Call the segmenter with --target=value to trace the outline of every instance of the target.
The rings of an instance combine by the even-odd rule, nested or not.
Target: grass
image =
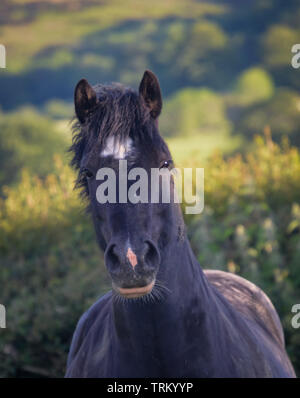
[[[166,140],[168,144],[175,163],[179,167],[202,167],[210,156],[217,152],[228,154],[238,149],[242,143],[242,138],[238,136],[233,137],[228,134],[215,132],[214,134],[202,134],[198,136],[184,137],[171,137]]]

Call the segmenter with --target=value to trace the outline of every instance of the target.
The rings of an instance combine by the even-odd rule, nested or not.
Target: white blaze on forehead
[[[106,141],[105,147],[100,154],[101,157],[113,156],[116,159],[124,159],[127,153],[131,150],[132,144],[132,139],[128,137],[125,141],[121,142],[120,141],[117,137],[111,136],[113,137],[109,137]]]

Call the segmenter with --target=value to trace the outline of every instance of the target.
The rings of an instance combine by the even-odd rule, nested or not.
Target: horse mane
[[[80,172],[81,163],[83,152],[88,153],[90,157],[94,155],[95,151],[100,152],[107,138],[111,136],[117,136],[119,140],[123,141],[129,137],[140,142],[153,138],[155,128],[151,118],[149,109],[143,103],[137,92],[130,88],[118,83],[114,83],[110,85],[97,84],[93,88],[96,92],[98,101],[97,105],[89,114],[84,124],[80,124],[76,117],[73,119],[72,130],[72,144],[68,151],[73,154],[70,164],[74,169],[79,171],[75,186],[77,188],[81,188],[84,196],[87,192],[87,187],[86,180]]]

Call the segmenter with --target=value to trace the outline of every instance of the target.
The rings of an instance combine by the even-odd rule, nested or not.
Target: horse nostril
[[[146,247],[143,257],[145,265],[152,268],[156,268],[160,262],[160,256],[158,250],[154,244],[150,241],[146,241],[145,243]]]
[[[118,274],[120,271],[120,259],[118,254],[117,249],[115,244],[111,244],[113,245],[109,246],[105,253],[105,262],[110,272],[114,274]]]
[[[111,275],[116,281],[120,281],[132,279],[130,283],[136,283],[138,279],[141,283],[143,277],[147,277],[154,272],[157,271],[160,261],[160,256],[158,250],[153,242],[148,240],[143,243],[142,248],[134,249],[128,246],[126,251],[124,245],[116,243],[111,243],[107,248],[105,252],[105,263]]]

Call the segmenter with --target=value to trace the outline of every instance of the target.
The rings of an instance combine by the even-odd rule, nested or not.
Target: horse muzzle
[[[155,282],[155,280],[153,280],[153,281],[146,285],[147,286],[139,287],[125,288],[117,287],[113,282],[113,286],[114,288],[120,295],[125,297],[126,298],[138,298],[148,294],[151,292],[154,286]]]
[[[150,293],[154,285],[160,262],[160,254],[155,244],[148,240],[142,243],[139,247],[135,246],[133,247],[129,244],[125,245],[119,244],[115,242],[111,243],[107,248],[105,252],[105,262],[113,282],[113,288],[122,296],[130,298],[136,298]]]

